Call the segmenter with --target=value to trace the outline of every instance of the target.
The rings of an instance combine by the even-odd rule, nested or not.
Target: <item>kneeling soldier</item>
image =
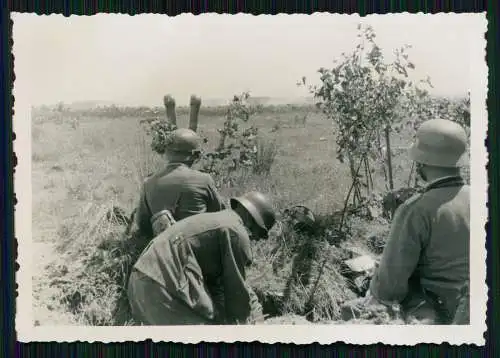
[[[386,305],[396,303],[400,305],[407,320],[414,318],[430,324],[452,324],[461,296],[468,296],[470,224],[470,188],[460,175],[459,167],[464,163],[467,141],[467,136],[462,127],[451,121],[437,119],[424,122],[417,132],[416,142],[409,150],[410,158],[417,163],[417,170],[422,179],[428,183],[423,193],[415,195],[397,209],[392,224],[389,238],[383,252],[380,264],[372,279],[368,297]],[[464,315],[469,313],[460,310],[460,323],[469,320]]]
[[[269,200],[260,192],[251,192],[243,196],[231,199],[231,208],[215,213],[204,213],[192,216],[175,223],[151,241],[136,263],[130,277],[128,287],[128,296],[134,318],[143,325],[186,325],[209,324],[242,324],[247,323],[260,312],[261,308],[253,291],[245,282],[245,270],[252,260],[250,241],[268,237],[268,232],[275,224],[276,214]]]

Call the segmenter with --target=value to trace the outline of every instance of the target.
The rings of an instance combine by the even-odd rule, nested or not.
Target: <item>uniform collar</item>
[[[159,171],[154,175],[158,176],[162,176],[166,175],[172,171],[173,170],[180,167],[187,167],[187,165],[181,162],[167,162],[160,171]]]
[[[187,164],[182,162],[169,162],[165,165],[168,167],[169,166],[186,166],[187,168]]]
[[[427,191],[436,188],[445,187],[456,186],[460,186],[465,184],[464,180],[461,175],[456,175],[454,176],[447,176],[435,179],[427,184],[424,190]]]

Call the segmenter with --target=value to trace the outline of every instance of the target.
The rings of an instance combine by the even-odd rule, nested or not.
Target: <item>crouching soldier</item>
[[[251,192],[243,196],[231,199],[231,208],[215,213],[204,213],[189,217],[175,223],[153,239],[135,264],[128,283],[128,296],[134,319],[145,325],[188,325],[211,324],[239,324],[250,323],[252,319],[262,315],[261,308],[253,291],[245,282],[246,267],[252,262],[250,241],[268,237],[268,232],[275,224],[275,211],[267,198],[259,192]]]
[[[470,206],[470,190],[460,175],[459,167],[464,163],[467,140],[466,134],[462,127],[451,121],[437,119],[424,122],[417,132],[416,141],[409,151],[410,158],[417,163],[418,174],[427,184],[423,193],[415,195],[398,208],[393,219],[390,235],[382,255],[380,263],[372,278],[367,301],[374,301],[386,305],[399,304],[407,321],[414,319],[427,324],[452,324],[461,296],[467,294],[469,274]],[[461,316],[460,321],[467,320]]]
[[[138,230],[143,237],[150,239],[155,236],[171,223],[199,213],[210,212],[216,212],[224,209],[224,205],[218,193],[211,175],[190,168],[199,154],[201,145],[201,137],[194,131],[187,129],[177,129],[171,133],[170,140],[166,147],[165,156],[168,162],[165,168],[146,179],[143,186],[138,207],[136,209],[135,217]],[[158,217],[162,224],[155,228],[154,221]]]

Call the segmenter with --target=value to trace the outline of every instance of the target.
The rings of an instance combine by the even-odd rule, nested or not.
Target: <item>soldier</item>
[[[151,241],[134,266],[129,280],[128,296],[134,318],[144,325],[238,324],[247,323],[261,313],[261,308],[252,289],[245,283],[245,270],[252,260],[250,241],[266,238],[270,229],[274,226],[276,214],[269,200],[260,192],[251,192],[243,196],[231,199],[231,208],[215,213],[204,213],[189,217],[172,225]]]
[[[135,216],[137,225],[142,236],[150,239],[163,230],[153,230],[153,220],[160,214],[165,213],[164,217],[174,222],[196,214],[207,212],[216,212],[225,208],[222,200],[216,189],[214,181],[210,175],[190,168],[200,151],[201,139],[196,132],[189,129],[177,129],[171,133],[170,141],[167,145],[165,155],[168,163],[164,169],[147,178],[143,186]]]
[[[460,299],[460,294],[468,296],[469,263],[470,217],[470,188],[464,181],[460,174],[460,166],[464,164],[467,141],[467,137],[464,129],[452,121],[437,119],[424,122],[416,133],[416,141],[409,151],[410,158],[416,162],[418,175],[428,184],[423,193],[415,195],[398,208],[394,217],[389,238],[370,285],[370,289],[364,304],[379,303],[389,306],[395,303],[399,304],[407,321],[414,319],[430,324],[452,324]]]

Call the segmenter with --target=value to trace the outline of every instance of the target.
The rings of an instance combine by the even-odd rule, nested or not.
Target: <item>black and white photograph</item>
[[[395,14],[362,16],[319,13],[309,15],[185,14],[174,17],[159,14],[72,16],[13,13],[14,104],[14,150],[19,161],[13,178],[16,196],[15,231],[18,247],[16,332],[20,341],[90,341],[113,342],[146,340],[193,343],[249,341],[294,343],[415,344],[421,343],[484,344],[487,292],[486,280],[487,150],[484,143],[487,127],[486,14]]]

